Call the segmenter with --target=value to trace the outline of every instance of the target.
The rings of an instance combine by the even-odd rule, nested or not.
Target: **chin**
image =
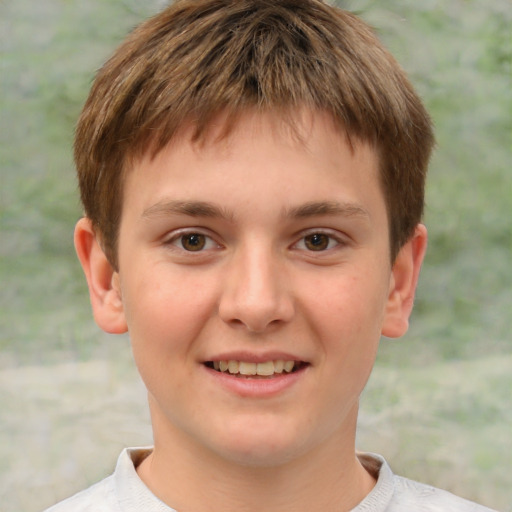
[[[223,433],[222,440],[214,450],[227,461],[241,466],[258,468],[259,467],[274,467],[281,466],[307,452],[307,444],[304,439],[297,439],[293,432],[288,429],[269,425],[265,427],[261,425],[253,425],[240,431],[241,430],[226,429]]]

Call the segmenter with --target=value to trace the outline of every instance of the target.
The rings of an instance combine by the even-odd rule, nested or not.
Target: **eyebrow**
[[[232,221],[234,217],[233,214],[212,203],[203,201],[197,201],[165,200],[156,203],[143,211],[142,218],[147,219],[172,215],[183,215],[195,217],[220,218]],[[330,216],[359,217],[365,219],[370,219],[369,212],[357,204],[349,203],[341,203],[337,201],[313,201],[298,206],[285,209],[283,217],[299,219],[325,215]]]
[[[226,211],[212,203],[201,201],[164,200],[156,203],[143,211],[142,217],[147,219],[157,217],[172,215],[184,215],[196,217],[205,217],[231,219],[232,215],[228,214]]]
[[[298,218],[305,218],[326,215],[351,217],[354,216],[369,219],[370,215],[368,211],[357,204],[349,203],[341,203],[337,201],[320,201],[316,202],[309,202],[299,206],[288,209],[285,213],[285,217]]]

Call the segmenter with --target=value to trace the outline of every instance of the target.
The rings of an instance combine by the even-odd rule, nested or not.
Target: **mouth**
[[[303,361],[285,360],[272,360],[259,363],[234,360],[220,360],[218,361],[208,361],[204,363],[206,367],[218,372],[234,376],[240,378],[264,379],[272,378],[280,375],[294,373],[309,365]]]

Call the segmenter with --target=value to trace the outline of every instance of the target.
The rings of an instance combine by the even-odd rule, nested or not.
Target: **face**
[[[358,144],[353,151],[327,115],[306,113],[297,124],[300,138],[284,123],[268,115],[247,113],[226,140],[214,140],[214,133],[204,144],[192,143],[188,131],[153,159],[141,159],[127,174],[118,249],[119,269],[112,281],[120,300],[119,309],[131,336],[135,360],[149,393],[156,445],[180,442],[213,456],[250,465],[277,465],[308,453],[316,453],[354,435],[358,399],[371,370],[380,337],[386,325],[395,282],[389,259],[388,223],[384,199],[378,182],[376,153],[368,145]]]

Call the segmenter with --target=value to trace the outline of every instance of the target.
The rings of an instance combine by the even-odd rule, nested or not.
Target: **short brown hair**
[[[216,114],[226,112],[231,119],[249,108],[291,111],[303,107],[327,111],[348,136],[372,144],[379,153],[381,181],[389,215],[391,256],[393,260],[401,246],[410,238],[423,213],[425,175],[434,140],[430,118],[403,71],[365,23],[352,14],[318,0],[178,0],[156,16],[143,23],[132,32],[98,73],[78,123],[75,142],[75,158],[85,213],[101,235],[104,249],[112,264],[116,266],[116,246],[122,206],[123,174],[132,161],[150,150],[155,154],[165,146],[185,123],[193,122],[199,137]]]

